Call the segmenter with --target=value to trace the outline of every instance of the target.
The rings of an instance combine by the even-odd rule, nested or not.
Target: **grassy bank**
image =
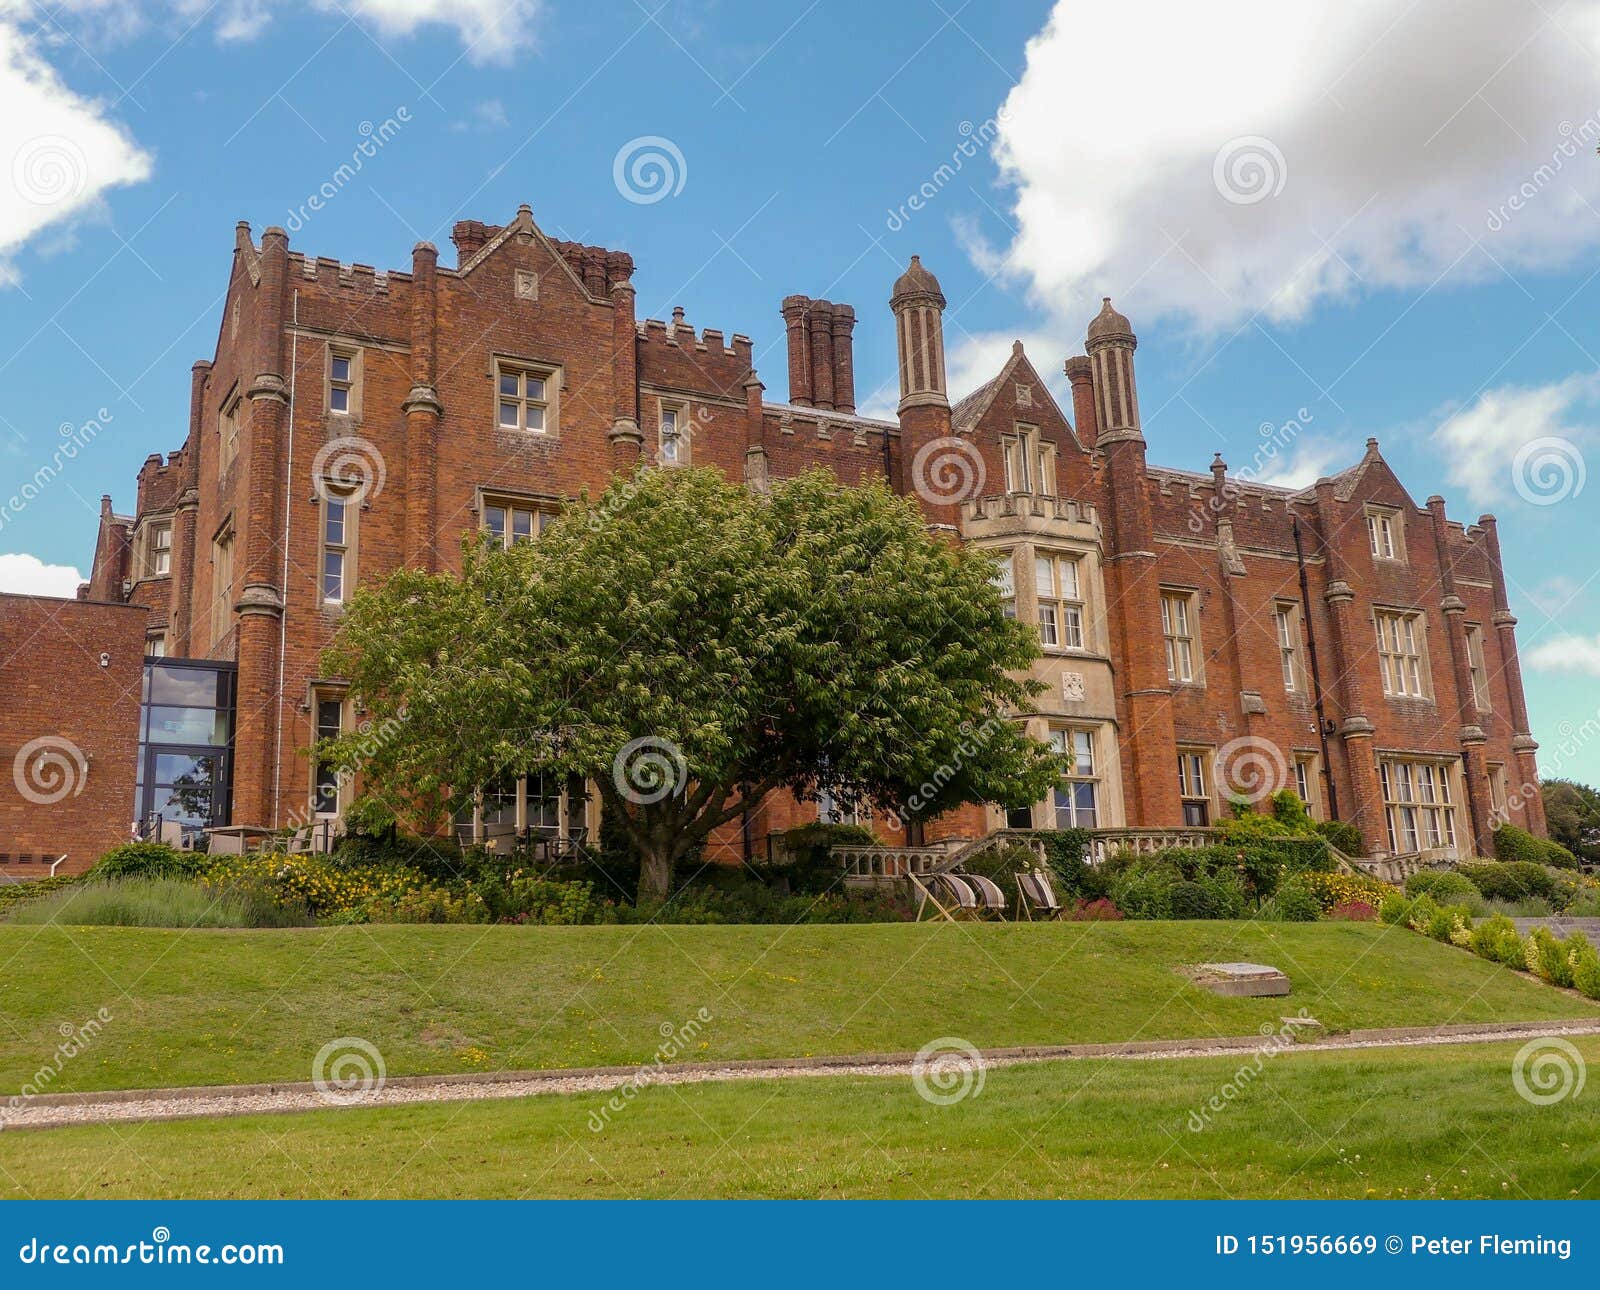
[[[1600,1007],[1409,932],[1369,924],[1129,923],[986,926],[882,925],[823,927],[366,927],[265,931],[166,931],[124,928],[0,927],[0,1092],[30,1084],[56,1091],[310,1078],[313,1057],[329,1039],[357,1035],[379,1048],[390,1075],[642,1062],[656,1053],[663,1031],[706,1010],[712,1018],[680,1059],[725,1059],[916,1049],[933,1038],[954,1034],[982,1047],[1251,1033],[1302,1007],[1331,1029],[1600,1015]],[[1183,964],[1218,958],[1275,963],[1294,980],[1290,999],[1220,999],[1197,989],[1178,974]],[[61,1060],[62,1032],[101,1014],[109,1016],[78,1052]],[[42,1086],[37,1074],[59,1065]]]
[[[0,1195],[188,1197],[1046,1196],[1061,1197],[1600,1197],[1600,1143],[1593,1135],[1596,1087],[1548,1106],[1532,1106],[1512,1089],[1513,1043],[1456,1048],[1282,1055],[1265,1059],[1249,1080],[1239,1078],[1248,1056],[1152,1062],[1073,1062],[990,1070],[977,1094],[951,1106],[930,1105],[904,1079],[812,1079],[645,1089],[596,1133],[589,1126],[604,1094],[294,1115],[0,1134]],[[1238,1092],[1200,1132],[1191,1130],[1191,1113],[1231,1080]],[[1600,1040],[1578,1040],[1588,1064],[1600,1063]]]

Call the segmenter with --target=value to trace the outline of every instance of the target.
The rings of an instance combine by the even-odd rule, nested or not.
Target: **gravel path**
[[[699,1063],[657,1067],[509,1072],[502,1074],[395,1078],[346,1094],[305,1084],[213,1086],[37,1096],[0,1107],[0,1129],[60,1127],[73,1124],[129,1122],[286,1113],[335,1108],[386,1106],[618,1091],[626,1098],[642,1087],[772,1079],[851,1076],[910,1078],[929,1069],[919,1054],[893,1054],[832,1058]],[[933,1060],[946,1062],[955,1074],[980,1061],[984,1069],[1063,1060],[1160,1060],[1251,1052],[1270,1046],[1282,1053],[1470,1044],[1488,1041],[1600,1035],[1600,1020],[1451,1026],[1358,1031],[1288,1043],[1274,1036],[1304,1027],[1267,1027],[1262,1034],[1214,1039],[979,1050],[941,1041]]]

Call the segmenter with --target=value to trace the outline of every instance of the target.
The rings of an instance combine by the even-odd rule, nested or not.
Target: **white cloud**
[[[1099,294],[1110,293],[1135,318],[1175,312],[1208,327],[1236,321],[1259,309],[1277,320],[1300,318],[1320,301],[1378,288],[1426,286],[1442,275],[1467,278],[1501,272],[1474,240],[1510,269],[1558,264],[1600,240],[1600,168],[1591,156],[1600,137],[1600,103],[1592,73],[1600,47],[1600,0],[1541,7],[1522,0],[1419,0],[1402,8],[1390,0],[1215,0],[1131,0],[1099,6],[1059,0],[1045,29],[1028,44],[1025,73],[1006,101],[996,155],[1004,181],[1015,187],[1015,238],[990,254],[1054,313],[1081,323]]]
[[[1588,637],[1577,635],[1563,635],[1537,645],[1528,654],[1530,665],[1542,671],[1579,674],[1600,677],[1600,636]]]
[[[1549,616],[1553,617],[1568,611],[1585,588],[1575,579],[1563,574],[1555,574],[1527,593],[1532,604]]]
[[[15,254],[26,241],[49,226],[59,227],[98,209],[101,196],[108,188],[143,181],[151,172],[150,158],[121,126],[107,118],[105,107],[70,90],[40,54],[37,44],[18,27],[23,10],[0,2],[0,168],[0,286],[16,282]]]
[[[87,580],[75,567],[48,565],[32,555],[24,554],[0,554],[0,592],[68,598],[75,597],[79,584]]]
[[[1353,450],[1334,442],[1322,440],[1299,440],[1288,453],[1273,452],[1265,456],[1261,465],[1250,470],[1253,482],[1269,486],[1299,489],[1352,464],[1361,457],[1361,449]],[[1263,452],[1276,443],[1276,439],[1267,439],[1263,445]]]
[[[507,62],[513,54],[531,44],[543,0],[310,0],[310,5],[283,0],[167,0],[179,15],[191,22],[212,13],[218,40],[251,41],[267,30],[278,10],[310,7],[338,18],[355,18],[385,37],[408,37],[427,27],[440,26],[453,29],[466,47],[466,55],[472,63]],[[103,4],[106,0],[69,0],[84,8]]]
[[[1534,387],[1504,386],[1485,391],[1468,407],[1449,416],[1432,434],[1449,481],[1463,488],[1475,504],[1488,505],[1520,495],[1529,500],[1552,496],[1555,490],[1534,474],[1543,464],[1570,471],[1583,469],[1581,445],[1590,435],[1591,421],[1577,414],[1581,408],[1592,408],[1600,394],[1600,375],[1581,374],[1556,383]],[[1518,456],[1525,447],[1541,442],[1557,447],[1568,446],[1545,461]],[[1571,484],[1578,481],[1576,475],[1568,475],[1568,492],[1572,494]]]

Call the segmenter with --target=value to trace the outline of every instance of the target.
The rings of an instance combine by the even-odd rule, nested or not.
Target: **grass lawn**
[[[886,1196],[1600,1197],[1600,1140],[1593,1134],[1600,1088],[1595,1085],[1550,1106],[1532,1106],[1512,1090],[1514,1043],[1266,1057],[1247,1080],[1238,1075],[1251,1056],[1163,1061],[1064,1062],[990,1070],[979,1093],[951,1106],[931,1106],[905,1079],[828,1078],[644,1089],[597,1133],[587,1127],[605,1094],[0,1134],[0,1196],[147,1197]],[[1232,1078],[1242,1091],[1201,1132],[1186,1128],[1190,1113]],[[1577,1040],[1588,1065],[1600,1064],[1600,1039]]]
[[[47,1086],[51,1091],[309,1079],[314,1055],[329,1039],[358,1035],[380,1049],[389,1075],[644,1062],[656,1053],[665,1026],[680,1025],[704,1009],[712,1016],[683,1060],[914,1050],[938,1036],[959,1036],[980,1047],[1247,1034],[1303,1007],[1331,1029],[1476,1021],[1596,1017],[1600,1007],[1409,932],[1362,924],[1144,923],[1076,924],[530,928],[393,926],[267,931],[174,931],[0,925],[0,1091],[17,1090],[54,1062],[61,1034],[106,1010],[110,1020]],[[1192,986],[1174,971],[1181,964],[1214,959],[1253,960],[1281,966],[1295,983],[1290,999],[1219,999]]]

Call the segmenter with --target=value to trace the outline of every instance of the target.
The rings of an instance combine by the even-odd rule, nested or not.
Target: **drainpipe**
[[[1339,820],[1337,792],[1332,772],[1324,711],[1324,700],[1312,617],[1307,574],[1299,518],[1291,519],[1296,553],[1303,619],[1305,624],[1308,653],[1313,690],[1314,708],[1330,819]]]

